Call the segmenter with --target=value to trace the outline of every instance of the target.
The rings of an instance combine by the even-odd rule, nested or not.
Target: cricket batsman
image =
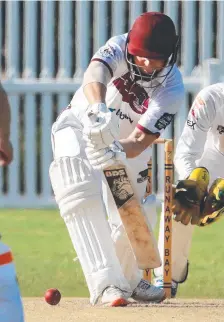
[[[224,170],[223,166],[224,162],[224,83],[218,83],[202,89],[196,97],[189,112],[187,120],[181,136],[178,142],[174,159],[175,168],[178,174],[179,181],[176,187],[173,204],[173,211],[175,219],[173,223],[172,260],[173,298],[176,295],[178,283],[182,283],[187,279],[188,271],[188,258],[192,239],[192,235],[195,225],[203,227],[216,221],[224,215]],[[161,268],[155,270],[156,276],[155,285],[161,288],[162,282],[162,273]]]
[[[24,322],[23,308],[18,284],[16,274],[15,266],[13,260],[12,254],[10,248],[1,241],[1,234],[0,237],[0,322]],[[11,121],[10,116],[10,108],[7,96],[0,83],[0,86],[0,152],[0,166],[4,166],[9,165],[13,158],[13,151],[12,146],[10,140],[10,125]]]
[[[147,163],[151,155],[151,145],[172,121],[184,98],[184,88],[181,75],[175,63],[178,49],[178,38],[173,21],[167,15],[157,12],[146,12],[138,17],[128,33],[112,37],[95,53],[84,75],[82,84],[75,94],[67,109],[62,112],[52,127],[52,146],[54,157],[49,173],[56,200],[83,270],[90,295],[90,301],[94,306],[100,298],[102,303],[112,306],[128,305],[128,297],[137,301],[160,302],[165,298],[164,290],[153,286],[149,282],[142,280],[143,273],[139,269],[117,209],[105,181],[102,170],[120,160],[125,165],[135,193],[140,203],[145,195],[147,176]],[[155,207],[146,202],[141,207],[153,227],[155,225],[156,215]],[[123,196],[127,196],[125,178],[115,183],[112,190],[120,186]],[[89,115],[95,115],[98,120],[94,123],[90,122]]]

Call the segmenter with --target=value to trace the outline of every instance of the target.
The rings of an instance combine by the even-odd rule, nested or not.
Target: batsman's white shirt
[[[98,61],[107,66],[112,78],[107,87],[106,100],[106,104],[113,114],[113,118],[115,122],[119,122],[119,127],[120,131],[119,135],[120,139],[125,138],[133,131],[136,126],[144,132],[162,133],[171,122],[175,114],[179,109],[184,97],[184,88],[181,75],[176,64],[164,82],[164,78],[158,78],[152,81],[153,88],[149,88],[151,83],[138,81],[134,82],[129,71],[127,63],[125,59],[125,45],[128,34],[124,34],[112,38],[102,47],[96,52],[91,61]],[[89,105],[83,91],[82,85],[74,95],[68,109],[62,113],[56,122],[53,128],[53,132],[57,131],[66,126],[73,126],[82,130],[85,117],[85,113]],[[151,155],[151,149],[150,147],[135,159],[129,159],[128,162],[131,166],[131,170],[134,175],[134,185],[137,181],[147,180],[147,163]],[[160,76],[167,72],[170,67],[166,67],[160,74]]]
[[[180,179],[185,178],[188,176],[195,166],[204,166],[209,170],[210,176],[210,184],[218,177],[224,177],[223,162],[224,164],[224,83],[218,83],[202,89],[195,99],[191,108],[183,131],[177,146],[175,158],[175,163],[176,169],[179,175]]]

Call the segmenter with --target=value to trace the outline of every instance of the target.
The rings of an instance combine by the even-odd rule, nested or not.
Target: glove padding
[[[87,146],[94,147],[99,146],[103,148],[108,146],[118,139],[119,132],[118,123],[112,120],[112,113],[107,109],[106,105],[102,103],[94,104],[88,110],[88,118],[92,118],[95,119],[91,122],[85,121],[83,131],[83,137],[86,142]]]
[[[210,188],[207,196],[206,197],[201,217],[202,217],[198,225],[202,227],[203,227],[212,223],[220,219],[224,214],[224,179],[222,178],[217,178],[213,183]]]
[[[188,179],[179,181],[174,192],[173,202],[172,209],[174,215],[174,219],[178,222],[180,222],[185,225],[187,225],[190,223],[193,225],[199,224],[201,217],[201,206],[204,200],[207,193],[207,189],[209,182],[209,173],[207,169],[203,167],[199,168],[195,168],[191,173]]]
[[[126,159],[126,154],[123,150],[123,148],[119,142],[118,141],[114,141],[109,147],[99,149],[95,147],[88,147],[85,149],[87,157],[93,169],[98,170],[102,170],[110,166],[114,165],[114,163],[118,161],[122,161]]]

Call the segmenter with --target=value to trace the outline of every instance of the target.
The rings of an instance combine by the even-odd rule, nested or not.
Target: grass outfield
[[[63,296],[88,296],[88,293],[80,266],[79,261],[74,262],[73,260],[76,256],[67,233],[66,227],[56,210],[0,210],[0,230],[3,236],[3,241],[9,244],[13,251],[16,263],[17,271],[23,296],[42,296],[47,288],[56,287],[62,292]],[[196,227],[194,235],[190,257],[190,269],[188,281],[179,287],[178,297],[183,298],[224,298],[224,276],[223,272],[224,258],[223,236],[224,232],[224,219],[210,226],[205,228]]]

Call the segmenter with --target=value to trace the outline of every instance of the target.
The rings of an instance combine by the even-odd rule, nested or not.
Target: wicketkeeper
[[[151,155],[151,145],[171,122],[184,97],[184,89],[181,75],[175,64],[178,50],[178,37],[172,20],[164,14],[156,12],[147,12],[137,18],[129,33],[113,37],[102,47],[94,55],[84,75],[82,86],[77,91],[67,109],[59,116],[52,129],[52,145],[54,156],[50,169],[50,177],[57,202],[83,270],[90,294],[90,303],[95,304],[101,296],[102,302],[114,306],[127,305],[129,297],[139,300],[158,302],[164,300],[164,291],[142,280],[142,271],[139,270],[128,239],[112,196],[105,183],[102,170],[120,160],[127,166],[127,172],[140,203],[145,193],[147,178],[147,163]],[[142,207],[153,227],[156,219],[155,207],[146,202]],[[91,124],[89,118],[92,114],[97,116],[97,122]],[[123,182],[114,182],[114,185],[122,184],[125,192],[125,181]]]
[[[188,271],[188,260],[192,237],[192,235],[195,225],[202,227],[206,226],[216,221],[223,216],[224,212],[224,111],[224,83],[219,83],[206,87],[200,91],[193,103],[188,115],[184,129],[177,145],[174,161],[175,167],[179,177],[179,181],[174,192],[173,210],[175,218],[173,225],[173,236],[172,251],[173,263],[172,267],[173,289],[173,298],[176,294],[178,283],[182,283],[187,279]],[[162,270],[160,268],[155,270],[157,276],[156,285],[161,287],[162,281]],[[162,235],[162,228],[159,234]]]

